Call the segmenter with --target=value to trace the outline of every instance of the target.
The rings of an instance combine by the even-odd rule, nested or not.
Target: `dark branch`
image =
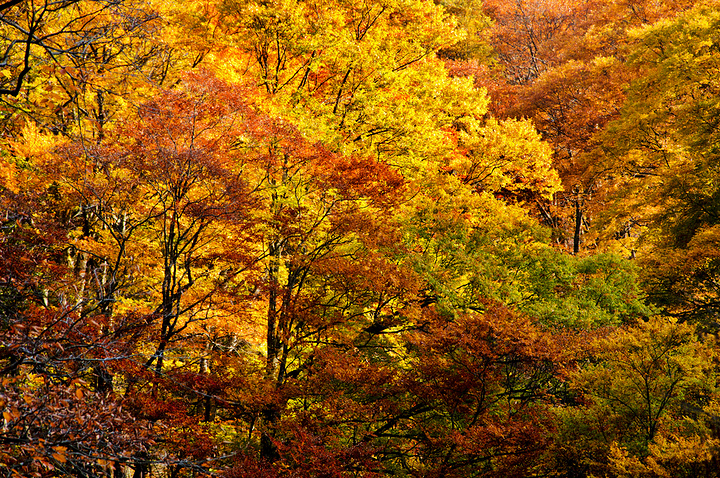
[[[2,11],[10,8],[22,2],[24,0],[10,0],[0,4],[0,11]]]

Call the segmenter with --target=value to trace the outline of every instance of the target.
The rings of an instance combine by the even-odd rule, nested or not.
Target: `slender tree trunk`
[[[268,276],[269,288],[267,320],[267,346],[266,377],[271,380],[275,380],[278,366],[280,347],[278,333],[278,313],[279,265],[281,257],[281,246],[279,241],[274,241],[270,246],[270,264],[268,268]]]
[[[97,392],[104,393],[108,393],[113,391],[114,382],[113,381],[113,376],[106,368],[104,363],[100,362],[93,368],[94,380],[94,385]]]
[[[277,240],[270,244],[270,264],[268,268],[269,294],[268,298],[267,329],[267,345],[266,378],[270,381],[277,383],[278,368],[281,348],[278,332],[278,300],[279,278],[279,266],[282,253],[281,241]],[[280,412],[275,403],[270,403],[262,413],[263,424],[260,445],[260,453],[262,458],[273,461],[280,457],[272,437],[276,424],[280,417]]]
[[[139,459],[136,463],[134,467],[133,478],[146,478],[150,476],[150,466],[147,460],[148,458],[147,453],[142,452],[135,456]]]
[[[579,253],[580,247],[581,234],[582,220],[582,213],[581,202],[578,196],[575,203],[576,208],[575,213],[574,243],[573,250],[576,255]]]
[[[156,371],[159,375],[162,371],[164,360],[164,356],[169,340],[170,317],[163,315],[163,322],[161,330],[161,335],[159,344],[155,354],[153,356],[148,363],[148,367],[151,365],[153,360],[156,360]]]
[[[97,126],[97,144],[100,145],[104,138],[104,125],[106,121],[104,103],[104,97],[102,89],[96,89],[97,112],[96,116]]]
[[[260,457],[271,462],[276,461],[280,456],[277,447],[274,442],[272,437],[275,427],[281,416],[277,406],[271,405],[262,412],[262,417],[265,424],[261,437],[260,444]]]
[[[79,284],[76,298],[75,307],[79,307],[83,304],[87,282],[88,254],[84,252],[80,252],[80,259],[78,263]]]
[[[212,396],[207,391],[202,399],[202,406],[204,414],[204,421],[207,422],[214,420],[215,414],[215,408]],[[202,375],[208,375],[211,373],[210,360],[208,357],[201,357],[199,367],[199,373]],[[206,348],[209,357],[212,352],[212,346],[209,339]]]

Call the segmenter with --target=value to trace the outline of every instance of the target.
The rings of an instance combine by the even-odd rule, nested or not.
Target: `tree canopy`
[[[0,475],[6,477],[528,477],[718,477],[720,408],[717,383],[718,235],[718,81],[720,4],[713,2],[510,0],[262,0],[13,0],[0,3]]]

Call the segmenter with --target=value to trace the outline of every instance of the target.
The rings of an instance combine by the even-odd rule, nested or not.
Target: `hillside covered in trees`
[[[720,1],[708,0],[1,0],[0,13],[0,477],[221,478],[718,477],[720,473],[720,392],[717,381],[720,323]]]

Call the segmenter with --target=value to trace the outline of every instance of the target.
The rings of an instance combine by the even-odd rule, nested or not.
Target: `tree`
[[[485,37],[486,32],[492,21],[483,12],[483,3],[476,0],[449,0],[440,3],[448,14],[455,18],[459,27],[465,34],[465,38],[453,45],[447,46],[438,51],[438,56],[451,64],[476,63],[485,63],[490,61],[492,56],[492,50]]]
[[[584,156],[599,143],[598,135],[618,116],[624,99],[624,88],[638,73],[625,65],[626,50],[634,41],[630,33],[633,28],[669,17],[687,8],[694,2],[599,2],[589,1],[571,4],[560,1],[489,2],[486,6],[487,14],[496,21],[490,40],[498,55],[498,67],[477,73],[477,82],[488,87],[493,101],[491,110],[500,117],[529,117],[554,150],[553,164],[561,176],[564,191],[558,193],[552,201],[536,199],[534,214],[554,230],[555,240],[580,254],[582,239],[604,208],[606,197],[610,190],[608,178],[599,176]],[[591,239],[587,246],[594,247]]]
[[[47,214],[53,203],[53,188],[48,188],[27,172],[28,166],[25,171],[13,169],[14,181],[4,184],[2,192],[3,219],[0,234],[0,406],[4,425],[0,434],[0,471],[4,474],[26,476],[86,476],[90,473],[102,476],[111,476],[126,467],[139,467],[134,454],[145,452],[153,443],[155,436],[148,423],[123,411],[123,398],[114,394],[100,372],[132,359],[132,343],[145,333],[145,323],[132,316],[118,318],[110,329],[107,317],[83,315],[68,296],[73,288],[73,280],[66,261],[65,225],[61,214]],[[43,149],[41,143],[35,143],[36,151]],[[39,187],[33,193],[24,187]]]
[[[646,260],[648,288],[657,302],[668,307],[670,314],[696,321],[711,329],[718,328],[714,315],[717,291],[713,284],[716,273],[715,249],[716,209],[715,166],[717,137],[716,72],[716,28],[719,19],[713,7],[703,5],[690,10],[677,18],[637,31],[638,44],[631,58],[632,63],[643,75],[633,84],[620,119],[609,128],[604,142],[593,157],[598,170],[613,175],[618,183],[615,206],[608,216],[608,230],[629,229],[636,238],[629,246]]]
[[[65,52],[61,59],[38,55],[16,98],[8,94],[0,170],[0,325],[3,329],[0,362],[5,448],[1,459],[8,473],[83,476],[148,476],[162,469],[172,478],[225,473],[229,476],[526,476],[544,468],[563,427],[553,406],[562,400],[581,410],[566,382],[590,335],[650,314],[637,287],[635,267],[611,253],[575,258],[550,247],[548,231],[527,215],[528,204],[545,205],[562,187],[552,164],[553,152],[529,120],[491,118],[487,96],[461,68],[487,54],[481,35],[486,19],[473,17],[480,6],[470,1],[435,3],[423,0],[278,2],[222,1],[117,3],[100,13],[91,1],[65,3],[42,27],[49,31],[83,16],[87,24],[46,39],[47,48]],[[585,68],[557,74],[570,99],[583,96],[571,88]],[[549,70],[532,81],[550,86],[555,59],[543,65],[539,49],[532,62]],[[657,456],[674,456],[659,441]],[[564,36],[577,24],[572,21],[560,28]]]
[[[430,2],[405,0],[397,2],[370,2],[363,4],[341,2],[320,6],[313,3],[281,2],[259,6],[251,2],[227,2],[223,26],[238,53],[240,65],[250,64],[250,72],[269,94],[267,107],[293,119],[303,133],[322,140],[333,150],[349,154],[373,154],[381,161],[412,172],[419,167],[414,163],[444,157],[448,152],[445,129],[461,116],[483,116],[486,104],[483,93],[473,87],[468,79],[449,79],[442,63],[435,58],[436,51],[461,39],[462,34],[443,10]]]
[[[12,0],[0,4],[0,10],[2,17],[4,48],[3,61],[2,65],[6,67],[3,74],[3,86],[0,90],[0,95],[8,95],[15,96],[19,94],[26,76],[30,72],[33,53],[33,44],[49,49],[51,54],[58,55],[63,51],[53,51],[53,37],[66,29],[73,30],[80,25],[80,19],[71,20],[67,25],[59,27],[57,31],[45,31],[45,23],[53,23],[50,18],[60,16],[71,10],[81,0],[75,0],[59,2],[47,1],[41,6],[33,3],[29,5],[23,0]],[[101,9],[107,6],[109,2],[97,2]]]
[[[157,19],[145,4],[115,0],[76,0],[64,1],[48,0],[41,2],[6,2],[0,31],[4,41],[2,86],[0,94],[16,98],[5,98],[6,106],[21,109],[29,103],[34,105],[32,114],[38,119],[55,117],[55,127],[63,131],[70,126],[63,114],[78,117],[81,112],[67,108],[72,104],[85,109],[82,114],[89,115],[90,108],[85,104],[87,91],[99,97],[95,119],[102,126],[108,115],[103,110],[103,97],[111,87],[106,84],[104,90],[100,85],[102,76],[113,77],[106,80],[116,82],[116,94],[123,82],[117,74],[117,69],[132,70],[150,69],[154,61],[154,54],[147,46],[148,27]]]
[[[623,472],[632,463],[646,463],[651,469],[653,460],[670,465],[674,459],[688,459],[687,465],[704,467],[714,452],[707,450],[696,455],[698,461],[692,464],[692,455],[683,458],[678,452],[685,446],[714,436],[701,422],[715,419],[712,399],[715,395],[712,359],[712,343],[699,342],[693,326],[665,318],[657,317],[633,326],[616,330],[596,342],[590,360],[571,378],[571,385],[578,395],[573,402],[558,408],[557,415],[560,421],[558,445],[560,449],[554,452],[554,458],[567,461],[550,465],[564,468],[569,475],[572,468],[593,474],[608,473],[612,476],[626,476]]]
[[[540,434],[549,425],[546,400],[574,354],[571,337],[559,342],[524,318],[499,305],[488,301],[484,312],[469,312],[453,319],[438,313],[434,306],[415,305],[416,326],[391,325],[382,331],[368,329],[356,334],[353,342],[317,344],[311,364],[289,391],[288,412],[283,419],[284,433],[278,436],[278,476],[286,467],[305,473],[327,473],[337,475],[357,473],[371,476],[524,476],[534,465],[534,460],[547,445]],[[227,476],[246,476],[253,468],[245,460]]]
[[[172,92],[157,95],[159,102],[145,104],[113,129],[114,142],[100,143],[79,140],[58,145],[56,137],[27,127],[24,140],[14,142],[15,153],[25,166],[14,170],[36,188],[34,192],[18,190],[7,207],[34,206],[27,219],[54,237],[52,263],[66,274],[48,284],[39,297],[46,310],[30,316],[19,315],[19,323],[37,320],[37,326],[24,325],[7,350],[43,350],[44,337],[34,338],[39,329],[59,351],[45,361],[72,378],[48,385],[77,385],[111,397],[106,419],[118,420],[121,405],[135,417],[126,421],[141,426],[149,421],[162,420],[153,431],[158,434],[191,420],[186,404],[164,392],[169,388],[166,376],[182,377],[179,371],[202,363],[204,345],[188,339],[209,331],[239,311],[226,299],[228,290],[247,289],[248,272],[259,258],[237,245],[250,243],[245,232],[252,222],[248,209],[252,199],[242,172],[245,156],[236,143],[255,117],[238,92],[205,75],[190,76]],[[144,446],[129,445],[122,455],[98,450],[98,459],[133,463],[138,474],[154,460],[150,432]],[[27,382],[33,360],[8,352],[8,366],[22,372],[18,386]],[[204,432],[199,426],[183,438],[191,442]],[[49,412],[38,415],[39,426],[48,426]],[[80,391],[75,398],[88,406],[93,402]],[[177,381],[185,395],[196,386]],[[179,365],[173,354],[193,358]],[[23,297],[28,293],[13,286],[8,290]],[[239,327],[232,322],[221,330],[233,332]],[[180,453],[173,466],[187,466]],[[110,447],[122,447],[122,441],[110,442]],[[190,448],[181,441],[180,450]]]

